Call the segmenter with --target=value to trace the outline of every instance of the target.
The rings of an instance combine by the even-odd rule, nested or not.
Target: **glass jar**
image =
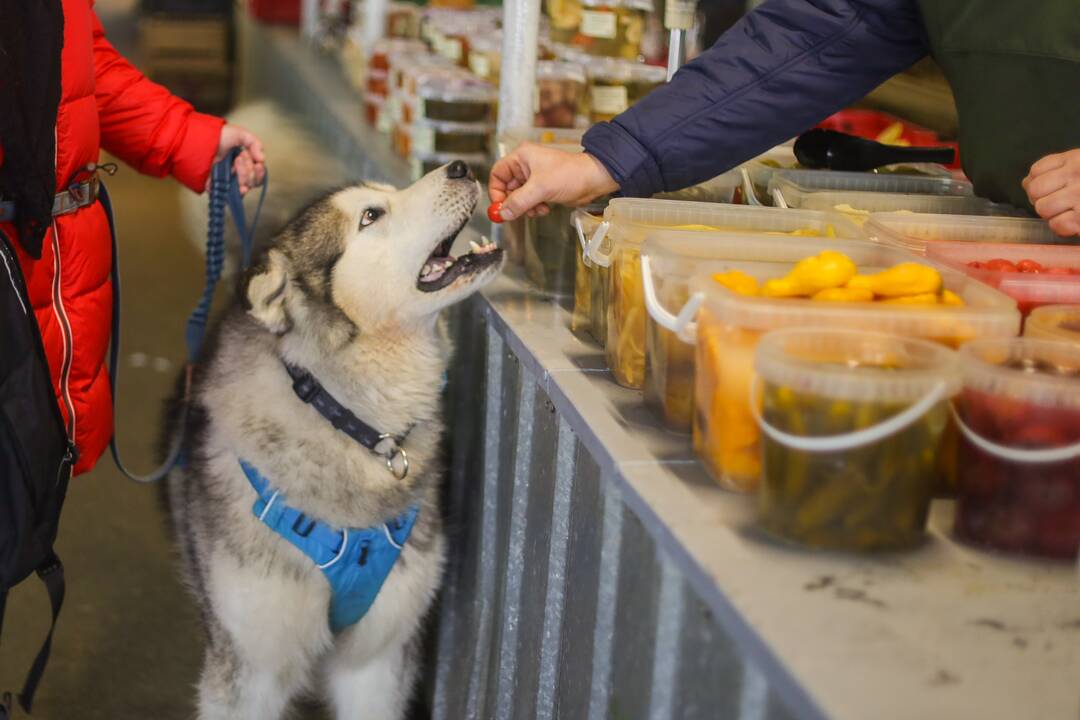
[[[408,127],[406,144],[402,155],[461,154],[487,154],[490,150],[494,126],[490,123],[459,123],[432,121],[418,117],[413,124]]]
[[[760,384],[760,412],[751,406],[763,433],[762,483],[758,498],[758,518],[767,532],[783,540],[814,548],[866,552],[904,549],[918,544],[924,537],[930,503],[939,479],[939,462],[950,397],[960,388],[959,360],[953,351],[931,342],[878,333],[836,329],[798,328],[765,334],[757,348],[755,366]]]
[[[556,43],[568,44],[572,42],[577,33],[581,22],[582,8],[580,0],[546,0],[545,6],[549,20],[549,31],[551,40]]]
[[[494,121],[497,93],[493,86],[465,71],[453,73],[430,74],[418,79],[415,84],[415,101],[416,117],[431,120],[464,123],[478,123]]]
[[[538,61],[536,71],[537,83],[535,101],[535,112],[534,125],[543,128],[573,128],[583,107],[586,88],[586,77],[580,67],[569,63],[550,61]]]
[[[639,59],[646,18],[653,8],[650,0],[582,0],[579,24],[571,42],[591,55],[634,60]]]
[[[498,85],[501,71],[501,35],[497,33],[493,36],[477,37],[472,38],[469,49],[468,66],[474,74],[494,85]]]
[[[614,60],[595,61],[588,66],[588,104],[589,120],[593,123],[612,120],[665,81],[666,71],[662,68],[624,61]]]

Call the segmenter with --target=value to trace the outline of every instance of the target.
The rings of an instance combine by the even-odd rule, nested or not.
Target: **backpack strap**
[[[65,595],[65,583],[63,566],[59,558],[53,553],[36,572],[44,583],[51,605],[51,622],[49,631],[44,642],[29,671],[19,698],[19,704],[27,714],[31,713],[34,696],[44,671],[50,654],[52,640]],[[0,710],[0,718],[5,718],[4,711]]]

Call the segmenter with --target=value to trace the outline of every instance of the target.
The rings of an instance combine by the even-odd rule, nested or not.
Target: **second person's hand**
[[[501,217],[505,222],[526,215],[531,217],[549,213],[548,203],[576,206],[583,205],[600,196],[616,191],[618,186],[604,167],[597,159],[586,153],[572,153],[531,143],[525,143],[495,164],[490,174],[489,191],[493,203],[501,203]]]

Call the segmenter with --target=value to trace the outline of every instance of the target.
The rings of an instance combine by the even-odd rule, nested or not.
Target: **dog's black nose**
[[[470,169],[466,163],[460,160],[456,160],[447,165],[447,177],[450,179],[461,179],[472,176],[471,175]]]

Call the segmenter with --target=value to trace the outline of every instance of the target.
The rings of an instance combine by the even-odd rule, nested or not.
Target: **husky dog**
[[[200,607],[209,637],[199,689],[199,717],[205,720],[270,720],[281,717],[294,697],[312,688],[323,694],[339,719],[402,717],[418,670],[418,630],[439,586],[446,551],[439,506],[441,416],[440,396],[451,347],[438,318],[440,311],[472,294],[499,274],[503,252],[486,243],[455,259],[449,247],[473,214],[481,189],[463,162],[452,162],[400,191],[383,185],[360,183],[317,200],[288,224],[247,279],[241,303],[226,315],[194,380],[188,426],[189,463],[169,477],[169,496],[186,578]],[[314,561],[253,513],[258,494],[240,461],[256,468],[290,507],[333,528],[378,528],[412,508],[418,510],[413,528],[368,612],[356,623],[335,633],[328,624],[331,585]],[[295,390],[290,370],[298,368],[310,373],[334,400],[387,439],[372,450],[337,428]]]

